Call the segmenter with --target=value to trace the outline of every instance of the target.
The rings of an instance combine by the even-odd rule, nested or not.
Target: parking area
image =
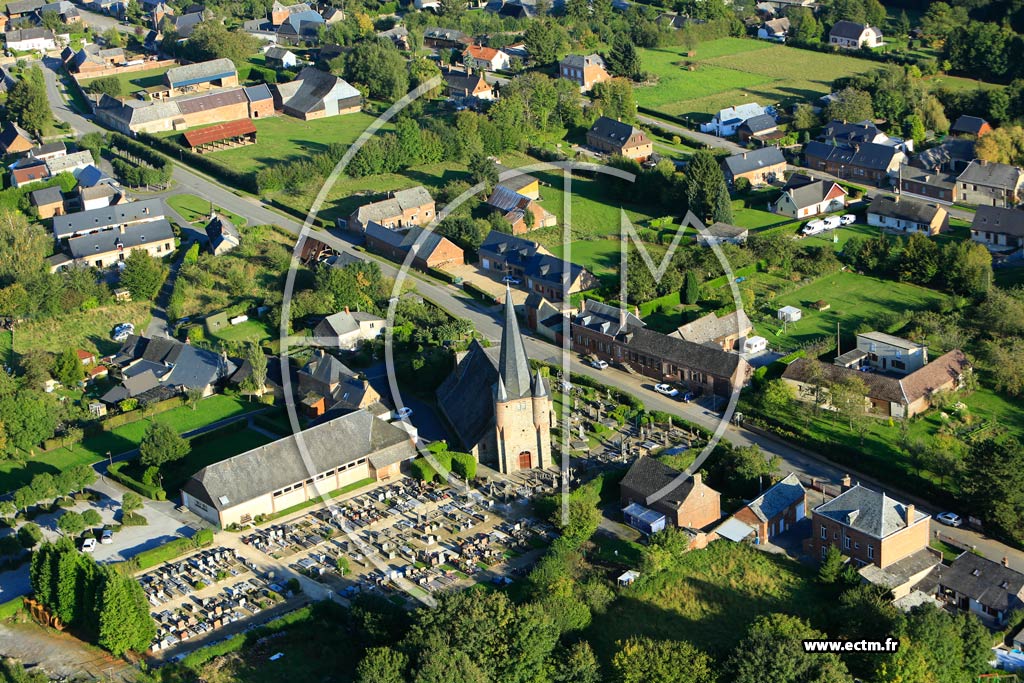
[[[446,271],[483,290],[500,302],[504,301],[506,286],[502,281],[503,274],[483,271],[473,264],[462,264],[446,267]],[[517,305],[523,304],[530,293],[522,288],[526,281],[521,281],[518,285],[512,284],[513,303]]]

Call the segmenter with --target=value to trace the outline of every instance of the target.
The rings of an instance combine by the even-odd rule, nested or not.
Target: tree
[[[706,150],[700,150],[693,155],[687,168],[685,183],[685,194],[687,202],[687,208],[700,220],[708,223],[711,219],[720,220],[717,216],[720,198],[724,196],[728,201],[728,191],[722,170],[712,153]]]
[[[86,525],[91,526],[97,526],[102,524],[102,518],[98,512],[93,508],[89,508],[82,513],[82,518]]]
[[[528,51],[538,65],[545,65],[558,61],[562,55],[568,44],[568,36],[564,28],[559,24],[547,18],[539,17],[529,23],[524,33],[524,42]]]
[[[230,30],[219,21],[204,21],[197,24],[182,48],[183,56],[197,62],[221,58],[229,58],[239,67],[259,50],[260,40],[249,34],[239,30]]]
[[[129,290],[133,300],[140,301],[150,300],[154,298],[162,285],[166,272],[164,267],[159,260],[150,256],[145,250],[137,249],[130,252],[124,261],[125,265],[120,275],[120,284]]]
[[[0,398],[0,420],[4,428],[8,446],[30,453],[35,448],[44,440],[52,436],[56,426],[56,417],[50,400],[44,400],[39,393],[22,388],[15,394]]]
[[[116,656],[120,656],[129,651],[144,651],[155,636],[155,625],[149,614],[149,604],[141,586],[133,577],[121,574],[109,567],[101,567],[104,578],[101,594],[98,622],[98,644]]]
[[[66,386],[73,387],[84,378],[84,368],[74,349],[68,347],[58,354],[55,360],[52,372],[53,377]]]
[[[95,470],[88,465],[81,464],[73,466],[62,473],[66,478],[69,485],[68,491],[81,493],[86,488],[94,483],[97,477]]]
[[[586,641],[579,641],[572,645],[557,670],[553,672],[554,683],[599,683],[601,679],[600,668],[592,648]]]
[[[347,575],[350,571],[350,565],[348,560],[343,554],[339,554],[336,559],[336,568],[339,574],[343,576]]]
[[[976,143],[975,148],[976,155],[981,159],[988,161],[1014,165],[1024,164],[1024,127],[1017,125],[999,127],[982,136]]]
[[[634,637],[619,645],[619,649],[613,657],[612,665],[621,683],[710,683],[715,680],[710,657],[685,641],[657,641],[647,638]]]
[[[13,502],[16,507],[24,512],[27,512],[28,507],[36,503],[38,501],[30,485],[26,485],[16,489],[13,495]]]
[[[391,41],[369,41],[358,43],[346,57],[344,72],[346,80],[366,86],[371,96],[390,102],[394,102],[407,94],[409,81],[407,66],[403,57]]]
[[[33,66],[12,86],[9,92],[7,102],[7,115],[14,121],[33,134],[39,136],[51,122],[51,115],[42,72],[38,66]]]
[[[489,158],[482,154],[477,154],[469,161],[469,171],[474,183],[482,183],[488,193],[498,183],[499,175],[498,169],[495,163]]]
[[[843,663],[836,654],[822,653],[809,657],[803,648],[802,640],[824,638],[825,634],[818,632],[801,619],[788,615],[775,613],[756,618],[744,638],[727,662],[727,668],[732,675],[728,680],[732,683],[786,683],[798,681],[802,683],[852,683],[852,678]]]
[[[793,115],[792,127],[799,131],[808,130],[815,127],[819,124],[818,116],[811,105],[806,103],[801,103],[796,106]]]
[[[195,412],[199,402],[204,396],[204,391],[202,387],[188,387],[185,392],[186,404]]]
[[[758,402],[763,411],[770,415],[778,415],[785,412],[792,404],[795,399],[795,394],[792,386],[781,380],[775,379],[766,383],[760,393]]]
[[[630,80],[622,78],[612,78],[614,79],[598,83],[594,86],[593,94],[600,113],[605,116],[626,122],[635,122],[637,109],[633,91],[633,85]]]
[[[966,468],[961,479],[961,489],[972,510],[977,510],[988,526],[1018,543],[1024,540],[1024,532],[1018,523],[1024,512],[1024,449],[1018,441],[1009,437],[991,438],[972,444]]]
[[[439,9],[439,14],[444,17],[453,20],[457,20],[464,15],[467,8],[467,4],[466,0],[440,0]]]
[[[117,76],[105,76],[90,81],[86,89],[91,93],[100,94],[105,94],[116,98],[121,96],[123,92],[121,81]]]
[[[163,422],[151,422],[139,446],[140,462],[144,465],[151,465],[160,466],[165,463],[178,460],[186,456],[192,450],[189,442],[181,437],[173,428]]]
[[[845,562],[842,554],[836,546],[829,546],[819,568],[818,575],[818,580],[824,584],[834,584],[839,578],[845,565]]]
[[[627,34],[618,32],[615,36],[611,49],[607,56],[606,63],[613,75],[635,80],[639,80],[642,74],[641,63],[639,53],[633,42]]]
[[[904,136],[914,141],[915,145],[920,145],[924,140],[927,132],[923,118],[917,114],[913,114],[904,121]]]
[[[37,501],[46,501],[55,498],[58,494],[56,479],[49,472],[45,472],[34,475],[29,485],[30,486]]]
[[[805,43],[812,43],[819,42],[823,32],[823,28],[810,8],[802,7],[792,7],[787,12],[787,17],[789,18],[791,26],[789,34],[794,42]]]
[[[874,118],[872,99],[870,93],[850,87],[847,87],[840,91],[828,106],[827,111],[828,118],[832,120],[855,121],[870,120]]]
[[[700,285],[695,271],[691,269],[686,272],[684,282],[684,286],[682,300],[684,304],[691,305],[696,304],[699,299],[700,289]]]
[[[111,26],[102,33],[102,39],[107,46],[113,48],[126,46],[123,34],[120,32],[116,26]]]
[[[265,389],[267,377],[268,367],[267,357],[257,344],[248,344],[245,357],[249,364],[250,369],[250,373],[243,381],[241,387],[243,391],[261,396]]]
[[[67,536],[73,536],[81,532],[85,529],[86,525],[85,521],[80,513],[73,511],[67,511],[58,519],[57,524],[59,530]]]
[[[15,503],[11,501],[4,500],[0,502],[0,518],[4,519],[9,525],[11,520],[16,516],[18,509]]]
[[[408,667],[408,658],[405,654],[390,647],[373,647],[367,649],[356,669],[356,683],[405,683],[405,673]]]
[[[42,540],[43,535],[39,525],[33,522],[28,522],[20,527],[17,534],[19,542],[27,549],[31,549]]]
[[[143,503],[141,496],[134,492],[128,491],[123,494],[122,499],[121,508],[123,516],[131,516],[138,510],[142,509]]]

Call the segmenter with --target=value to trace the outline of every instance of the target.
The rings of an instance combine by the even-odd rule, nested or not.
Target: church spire
[[[540,368],[538,368],[534,377],[534,384],[532,389],[534,398],[542,398],[547,396],[547,392],[543,378],[541,374]]]
[[[504,323],[501,340],[499,364],[499,374],[509,398],[516,399],[531,395],[531,379],[528,358],[523,340],[520,333],[510,288],[507,283],[506,288]]]

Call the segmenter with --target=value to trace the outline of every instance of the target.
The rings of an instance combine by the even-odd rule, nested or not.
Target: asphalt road
[[[710,147],[727,150],[731,153],[740,153],[746,151],[745,148],[731,141],[712,135],[691,130],[662,120],[647,116],[638,114],[637,119],[642,123],[649,125],[654,125],[676,134],[696,140]]]

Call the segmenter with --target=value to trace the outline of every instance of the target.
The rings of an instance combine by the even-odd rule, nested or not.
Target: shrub
[[[23,547],[27,549],[31,549],[42,540],[43,535],[39,525],[32,522],[23,525],[18,531],[17,536]]]
[[[130,513],[132,514],[123,515],[122,520],[122,526],[148,526],[148,520],[143,516],[137,513]]]
[[[158,486],[152,485],[147,485],[131,477],[122,471],[127,463],[122,462],[112,464],[108,469],[109,476],[130,489],[148,498],[155,500],[166,500],[166,492]]]
[[[298,579],[293,577],[289,579],[286,585],[288,590],[293,594],[296,595],[300,594],[302,591],[301,585]]]
[[[102,519],[99,513],[94,508],[89,508],[82,513],[82,517],[85,523],[90,526],[96,526],[102,524]]]

